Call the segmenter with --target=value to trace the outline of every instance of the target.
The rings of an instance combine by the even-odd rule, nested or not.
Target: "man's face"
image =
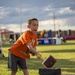
[[[32,32],[36,33],[38,29],[38,21],[34,20],[33,20],[30,25],[30,28]]]

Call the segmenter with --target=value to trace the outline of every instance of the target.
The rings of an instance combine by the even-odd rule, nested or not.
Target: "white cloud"
[[[55,21],[55,29],[57,30],[61,29],[62,30],[66,30],[71,29],[75,30],[75,26],[71,26],[66,23],[70,21],[66,19],[58,19],[56,20]],[[54,30],[54,21],[52,19],[50,20],[39,21],[39,26],[38,30],[44,30],[42,29],[47,30]],[[5,28],[11,30],[15,32],[20,32],[20,24],[10,24],[6,25],[2,25],[1,28]],[[23,33],[26,29],[27,31],[27,23],[23,23],[22,26],[22,31]]]
[[[45,7],[44,6],[44,11],[51,11],[49,10],[53,11],[55,9],[51,8],[53,7],[49,5]]]
[[[10,12],[9,13],[10,8],[9,7],[5,8],[6,7],[0,7],[0,18],[3,18],[7,16]]]
[[[6,29],[8,29],[15,32],[20,32],[20,25],[18,24],[8,24],[6,27]]]
[[[75,27],[75,26],[72,26],[68,24],[69,22],[69,20],[67,19],[56,19],[55,22],[55,30],[60,30],[58,29],[64,30],[73,29],[74,31]],[[39,30],[43,29],[42,30],[44,29],[47,30],[51,30],[49,29],[54,30],[54,20],[50,19],[52,20],[48,20],[42,21],[39,23]]]
[[[62,14],[67,13],[72,13],[73,11],[69,8],[71,7],[64,7],[66,8],[61,8],[59,12],[60,13]]]
[[[20,28],[20,24],[9,24],[7,25],[2,25],[1,28],[4,29],[5,28],[15,32],[20,32]],[[26,29],[27,31],[27,25],[28,24],[24,23],[22,25],[21,23],[22,29],[23,33]]]
[[[50,29],[54,30],[53,15],[53,11],[55,14],[55,18],[56,30],[59,29],[66,30],[64,29],[68,29],[72,28],[70,29],[75,29],[75,9],[74,11],[75,7],[75,0],[59,0],[51,1],[49,0],[45,1],[41,0],[41,2],[37,1],[36,0],[32,2],[33,1],[23,0],[22,3],[22,10],[21,8],[22,16],[21,14],[22,18],[22,31],[24,31],[28,28],[26,26],[27,24],[23,22],[26,22],[28,18],[34,17],[38,18],[40,23],[39,24],[39,30],[46,29],[44,30],[48,30]],[[13,30],[16,32],[20,32],[20,31],[19,19],[20,21],[19,17],[20,19],[19,15],[20,17],[19,11],[20,13],[20,9],[19,6],[20,8],[19,2],[18,2],[15,0],[10,1],[10,0],[8,1],[10,2],[6,1],[0,1],[0,27],[4,28],[4,27],[8,29]]]
[[[16,11],[18,12],[22,11],[20,12],[27,12],[31,9],[27,8],[15,8]]]

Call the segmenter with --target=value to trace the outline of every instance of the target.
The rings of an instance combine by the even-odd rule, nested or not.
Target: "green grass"
[[[51,68],[61,68],[62,75],[63,74],[75,74],[75,40],[71,41],[67,41],[66,43],[62,43],[62,45],[39,45],[37,46],[37,50],[41,53],[44,59],[50,55],[54,56],[57,60],[57,61],[53,67]],[[35,56],[33,57],[32,55],[30,60],[27,60],[27,64],[29,71],[30,75],[39,75],[38,72],[39,72],[39,68],[43,68],[45,67],[41,64],[43,60],[39,59],[38,60]],[[10,68],[9,70],[7,66],[8,64],[8,60],[7,62],[8,58],[8,48],[11,47],[7,44],[8,45],[5,45],[2,47],[3,53],[5,56],[5,58],[0,58],[0,75],[10,75],[10,71],[11,73]],[[23,75],[22,71],[18,70],[17,75]]]

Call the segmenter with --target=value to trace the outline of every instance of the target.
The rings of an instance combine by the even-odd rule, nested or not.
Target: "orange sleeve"
[[[21,36],[20,39],[22,43],[22,44],[26,44],[30,42],[30,36],[28,32],[24,32]]]

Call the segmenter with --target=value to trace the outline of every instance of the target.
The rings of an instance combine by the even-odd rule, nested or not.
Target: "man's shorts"
[[[11,68],[12,71],[17,71],[18,67],[20,67],[22,69],[27,69],[26,62],[26,60],[22,58],[16,56],[9,52],[8,59],[8,68]]]

